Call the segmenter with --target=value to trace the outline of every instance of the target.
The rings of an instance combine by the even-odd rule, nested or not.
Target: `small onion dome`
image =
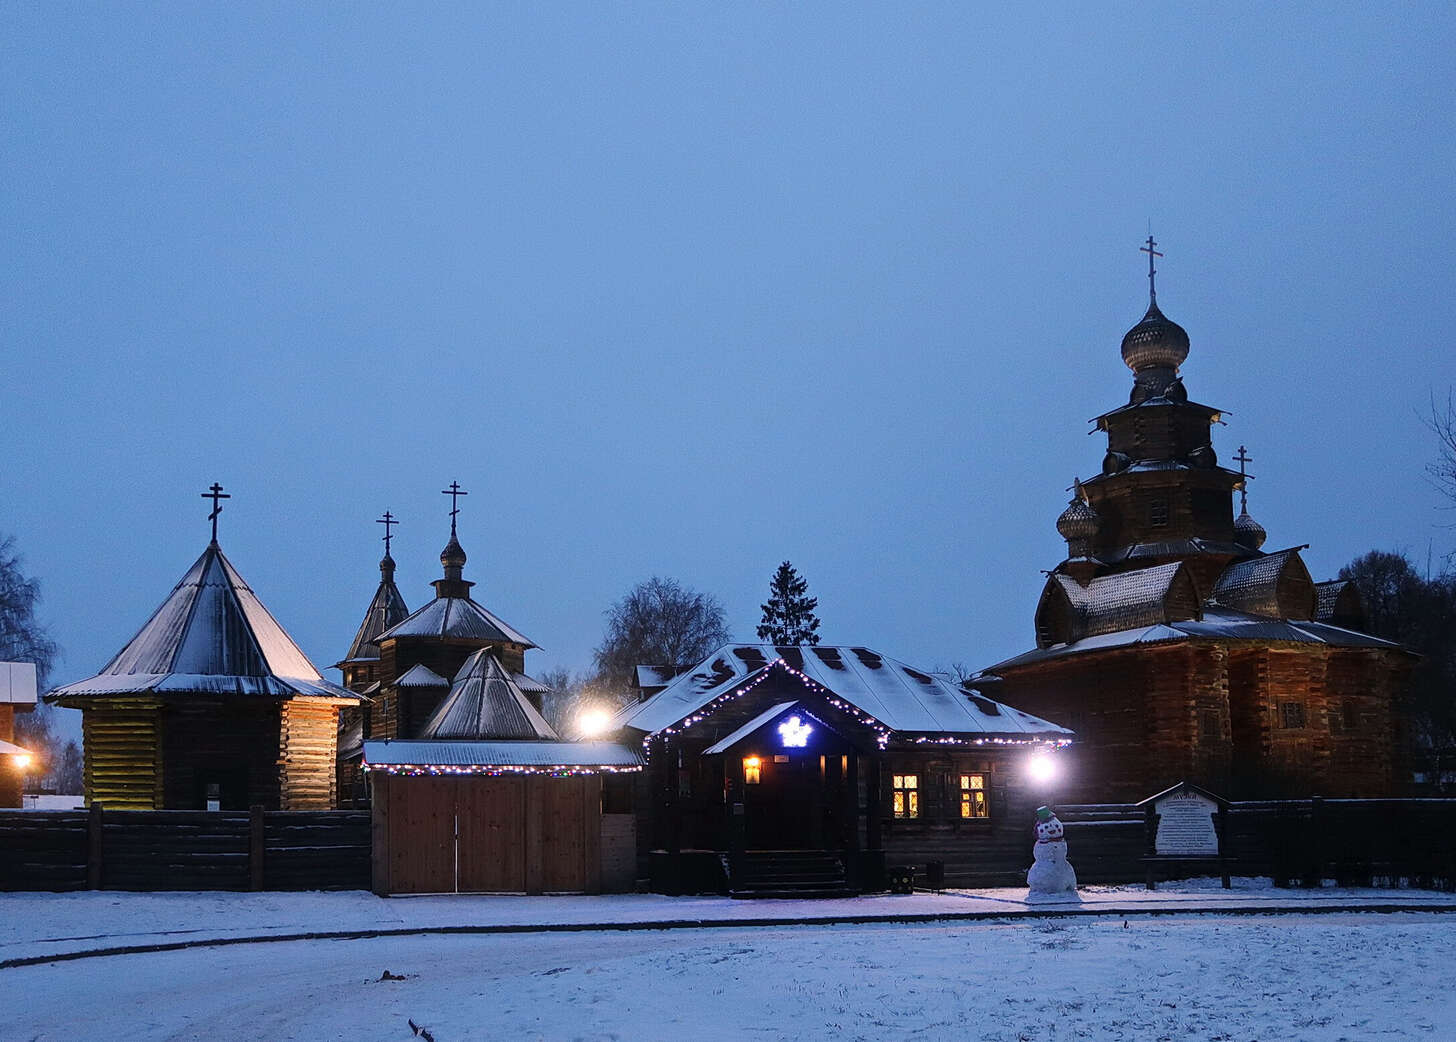
[[[1267,538],[1266,530],[1244,510],[1234,521],[1234,541],[1238,544],[1253,550],[1259,550]]]
[[[448,569],[452,568],[461,569],[465,565],[467,558],[466,554],[453,533],[450,540],[440,555],[440,559],[443,566]]]
[[[1096,535],[1100,522],[1100,517],[1092,507],[1075,496],[1059,517],[1056,524],[1059,534],[1069,542],[1076,540],[1089,540]]]
[[[1147,368],[1167,368],[1176,370],[1187,357],[1189,350],[1189,337],[1181,326],[1165,317],[1154,301],[1141,321],[1126,333],[1122,341],[1121,354],[1126,364],[1135,372]]]

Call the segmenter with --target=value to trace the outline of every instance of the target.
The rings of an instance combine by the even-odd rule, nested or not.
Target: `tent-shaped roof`
[[[394,562],[387,555],[381,563],[381,581],[344,659],[335,665],[380,659],[380,652],[377,641],[381,634],[406,618],[409,614],[406,604],[393,580]]]
[[[450,687],[450,681],[431,670],[422,664],[415,664],[394,682],[395,687],[418,687],[427,688]]]
[[[506,671],[487,647],[472,653],[455,677],[449,692],[422,729],[420,739],[456,739],[479,740],[504,739],[535,739],[556,740],[558,736],[522,692],[510,672]]]
[[[437,597],[377,637],[376,642],[404,637],[421,637],[513,643],[536,649],[536,644],[469,597]]]
[[[817,685],[893,732],[917,735],[966,735],[1059,741],[1073,738],[1070,730],[996,702],[958,686],[947,678],[924,672],[862,647],[742,645],[726,644],[650,699],[626,709],[617,718],[618,725],[651,734],[676,724],[771,669],[783,669]]]
[[[314,696],[360,701],[357,695],[326,681],[262,604],[214,542],[210,544],[136,636],[94,677],[55,689],[48,697],[52,700],[141,693],[229,695],[277,697]]]

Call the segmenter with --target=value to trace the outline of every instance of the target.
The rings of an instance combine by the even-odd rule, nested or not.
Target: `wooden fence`
[[[370,885],[370,821],[368,812],[350,811],[295,812],[105,811],[95,805],[88,811],[0,811],[0,890],[281,890],[368,889]]]
[[[1280,886],[1314,885],[1322,879],[1350,886],[1403,886],[1456,891],[1456,799],[1309,800],[1230,803],[1224,848],[1234,875],[1269,876]],[[1126,883],[1144,880],[1143,856],[1149,852],[1145,813],[1133,804],[1059,805],[1056,812],[1066,827],[1069,859],[1082,883]],[[1006,823],[981,835],[929,842],[911,837],[888,844],[889,863],[918,865],[941,860],[947,886],[1023,886],[1035,836],[1029,819],[1022,824]]]

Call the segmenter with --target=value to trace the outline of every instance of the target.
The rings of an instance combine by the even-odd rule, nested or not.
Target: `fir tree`
[[[807,584],[789,561],[783,561],[771,579],[769,600],[761,606],[763,615],[756,632],[760,639],[778,646],[802,645],[817,645],[820,639],[817,632],[821,622],[814,613],[818,599],[806,596]]]

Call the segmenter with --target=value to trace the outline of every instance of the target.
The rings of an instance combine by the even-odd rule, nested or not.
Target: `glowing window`
[[[894,818],[919,818],[919,808],[918,775],[892,775],[893,807]]]
[[[762,759],[757,756],[751,756],[743,758],[744,779],[746,784],[761,784]]]
[[[962,774],[959,779],[960,785],[960,816],[964,819],[989,818],[985,774]]]

